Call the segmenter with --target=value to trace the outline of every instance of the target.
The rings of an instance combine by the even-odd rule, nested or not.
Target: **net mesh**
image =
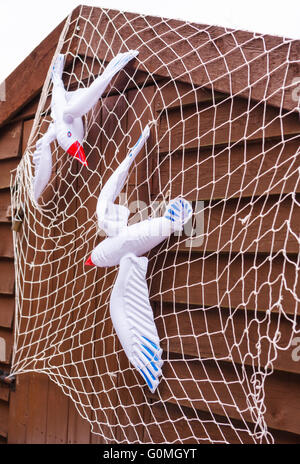
[[[292,40],[113,11],[82,7],[68,18],[55,54],[65,53],[66,61],[63,76],[65,87],[69,91],[90,85],[117,53],[137,48],[139,56],[115,77],[106,93],[84,118],[86,130],[84,144],[89,167],[82,166],[52,142],[53,175],[37,207],[33,195],[33,154],[37,140],[45,133],[51,121],[50,111],[52,83],[48,72],[28,145],[12,183],[13,221],[22,223],[19,232],[14,232],[16,276],[16,314],[12,375],[33,371],[47,374],[73,401],[80,415],[90,422],[92,432],[108,443],[194,443],[266,443],[275,440],[267,426],[266,381],[276,369],[285,371],[292,362],[290,349],[297,329],[299,250],[299,222],[296,217],[299,200],[299,122],[297,86],[290,76],[296,61]],[[91,251],[106,235],[97,228],[96,204],[101,188],[134,144],[147,123],[151,126],[150,140],[135,161],[119,201],[131,210],[130,223],[159,215],[170,198],[180,195],[192,203],[194,215],[182,234],[174,235],[150,252],[147,279],[151,302],[163,352],[163,374],[157,392],[150,393],[143,379],[126,358],[111,323],[108,302],[119,268],[90,268],[83,265]]]

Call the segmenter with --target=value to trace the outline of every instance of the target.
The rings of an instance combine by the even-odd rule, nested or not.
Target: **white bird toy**
[[[138,55],[138,51],[131,50],[127,52],[119,54],[111,60],[101,75],[97,77],[91,85],[87,88],[82,88],[75,91],[66,91],[63,83],[62,76],[64,65],[64,55],[59,54],[56,59],[52,71],[52,82],[53,84],[51,106],[51,116],[53,121],[50,125],[46,133],[40,138],[36,144],[36,149],[33,155],[33,161],[35,165],[34,188],[34,195],[36,202],[47,185],[50,179],[52,170],[52,156],[50,148],[50,144],[56,139],[60,147],[77,160],[87,167],[87,162],[84,150],[82,144],[84,137],[84,126],[82,118],[97,102],[113,78],[119,71],[125,67],[127,63]]]
[[[131,165],[148,138],[150,133],[149,126],[146,126],[141,136],[133,148],[107,181],[100,193],[97,204],[97,217],[99,226],[105,231],[108,237],[95,248],[85,264],[93,266],[104,267],[120,265],[118,275],[112,291],[110,302],[110,312],[113,324],[121,344],[129,360],[140,372],[146,381],[151,392],[155,391],[159,382],[158,378],[161,374],[162,360],[162,351],[159,344],[159,339],[149,299],[149,294],[146,279],[148,259],[142,256],[168,237],[175,231],[182,230],[184,225],[190,218],[192,214],[192,209],[189,203],[181,198],[177,198],[170,202],[163,217],[148,219],[129,226],[127,224],[130,212],[125,206],[114,204],[125,183]]]

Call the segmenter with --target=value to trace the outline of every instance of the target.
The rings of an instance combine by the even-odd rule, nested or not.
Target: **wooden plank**
[[[298,42],[268,35],[259,35],[243,31],[235,31],[218,27],[185,22],[177,20],[159,18],[96,8],[82,7],[79,25],[86,36],[91,37],[89,41],[80,40],[79,53],[90,56],[97,54],[98,58],[103,59],[124,49],[139,49],[139,68],[162,76],[207,87],[213,84],[214,90],[226,93],[233,92],[259,101],[266,99],[270,104],[280,106],[283,101],[283,108],[296,109],[296,104],[292,98],[292,92],[296,85],[289,87],[295,77],[299,76],[298,51]]]
[[[148,270],[151,279],[149,283],[151,296],[153,301],[158,301],[195,304],[195,305],[211,307],[217,306],[243,309],[255,309],[259,311],[265,311],[271,308],[275,312],[279,310],[278,304],[280,296],[282,307],[285,313],[294,315],[297,310],[295,298],[293,292],[297,292],[296,284],[297,272],[296,260],[285,261],[281,255],[271,257],[263,255],[259,256],[243,254],[242,255],[212,254],[208,256],[190,257],[188,253],[176,252],[177,253],[166,252],[167,242],[153,250]]]
[[[26,444],[26,436],[27,424],[30,413],[31,413],[28,408],[29,406],[29,399],[28,395],[29,381],[31,374],[27,373],[16,376],[16,390],[11,392],[10,397],[9,411],[8,430],[8,443],[13,444]]]
[[[8,432],[8,426],[9,410],[8,403],[5,401],[0,400],[0,436],[6,438],[7,438]]]
[[[186,226],[181,236],[172,235],[168,243],[171,250],[177,247],[182,251],[203,252],[240,252],[273,253],[283,250],[289,253],[299,253],[299,244],[297,238],[300,232],[300,211],[296,198],[288,194],[281,197],[274,196],[251,199],[245,198],[237,200],[205,202],[203,210],[194,204],[193,242],[186,237],[191,236],[192,230],[190,225]]]
[[[7,223],[0,223],[0,257],[3,258],[13,258],[14,256],[14,252],[13,239],[12,234],[11,225]]]
[[[176,80],[172,81],[166,80],[166,82],[159,83],[157,86],[155,102],[155,108],[156,112],[175,110],[188,106],[194,106],[198,103],[209,103],[212,105],[221,100],[228,98],[228,95],[218,92],[214,92],[210,89],[181,82]]]
[[[152,199],[160,198],[161,193],[165,193],[169,190],[172,197],[182,195],[189,200],[209,200],[227,198],[252,197],[267,194],[278,194],[299,191],[298,173],[299,135],[290,140],[273,142],[267,142],[260,141],[253,143],[247,142],[243,145],[238,145],[230,149],[226,147],[216,147],[213,153],[211,148],[197,151],[185,151],[184,154],[180,151],[158,158],[152,174],[153,182]]]
[[[14,265],[13,261],[4,259],[0,259],[0,275],[5,276],[7,277],[5,279],[1,279],[0,284],[0,294],[10,295],[14,294],[15,279],[14,270]]]
[[[299,435],[283,431],[278,431],[273,429],[269,429],[270,432],[274,438],[274,443],[277,444],[299,444],[300,439]]]
[[[21,376],[22,380],[20,396],[26,395],[29,414],[24,411],[25,419],[19,418],[17,411],[11,419],[10,429],[13,430],[16,422],[22,421],[21,434],[25,443],[47,443],[47,422],[55,410],[55,404],[52,404],[52,409],[48,410],[48,397],[49,379],[47,375],[40,375],[48,366],[51,337],[49,330],[49,312],[45,311],[51,304],[51,296],[50,276],[52,253],[54,243],[52,239],[52,231],[49,225],[49,218],[36,210],[25,216],[19,235],[22,252],[19,256],[18,268],[21,276],[19,289],[22,303],[22,316],[19,321],[16,344],[18,348],[15,358],[15,371],[36,370],[23,380],[23,375]],[[16,403],[18,405],[19,392],[17,388]],[[22,236],[26,237],[26,241],[22,242]],[[56,411],[58,417],[62,410]]]
[[[70,438],[72,434],[72,425],[74,410],[71,406],[71,401],[67,395],[74,396],[70,388],[74,387],[72,380],[73,369],[70,364],[72,360],[71,348],[72,344],[72,315],[74,288],[74,270],[70,265],[76,258],[76,219],[74,215],[76,208],[76,198],[73,193],[76,188],[76,182],[74,178],[78,172],[77,162],[69,159],[61,149],[56,155],[58,160],[53,173],[53,186],[49,192],[47,203],[55,207],[56,219],[51,224],[50,235],[53,243],[49,243],[50,255],[49,289],[47,291],[51,309],[45,321],[45,330],[47,337],[44,368],[48,371],[50,380],[48,380],[48,396],[46,400],[46,408],[45,441],[50,444],[55,436],[55,441],[68,443],[72,442]],[[59,382],[65,397],[63,397],[57,386],[52,381]],[[58,411],[56,408],[57,401],[61,406]],[[66,364],[66,368],[62,367]]]
[[[38,106],[40,98],[40,94],[37,95],[37,96],[32,99],[29,103],[22,108],[21,108],[20,112],[15,115],[14,120],[22,120],[24,121],[28,119],[34,119]]]
[[[22,126],[21,122],[16,122],[11,124],[4,127],[0,132],[0,159],[14,158],[20,155],[20,144],[21,140]]]
[[[147,392],[148,397],[177,404],[209,413],[214,417],[215,414],[236,419],[242,422],[255,423],[255,403],[251,397],[253,386],[249,379],[256,373],[251,368],[241,369],[238,365],[216,362],[170,360],[164,364],[163,372],[164,378],[159,385],[159,393],[152,394]],[[266,408],[265,419],[269,427],[294,433],[299,435],[300,427],[297,412],[299,408],[299,392],[298,385],[299,375],[275,372],[266,379],[265,390],[266,394],[265,399]],[[293,397],[286,395],[286,391],[293,392]],[[250,411],[251,405],[253,416]]]
[[[193,106],[170,112],[162,113],[159,124],[159,147],[160,153],[172,153],[177,150],[195,149],[224,144],[228,146],[238,143],[243,143],[245,139],[249,141],[279,137],[299,134],[299,122],[297,114],[283,114],[277,109],[262,103],[258,104],[253,102],[249,105],[248,101],[237,97],[219,102],[216,106],[207,105],[197,108]]]
[[[47,406],[48,385],[49,381],[47,376],[33,371],[30,375],[28,397],[28,411],[29,413],[26,428],[26,444],[44,444],[46,440]]]
[[[26,212],[21,228],[17,237],[19,249],[18,259],[19,285],[19,301],[22,306],[22,316],[18,320],[16,344],[17,348],[14,360],[14,368],[17,375],[17,384],[16,395],[13,399],[13,410],[10,422],[10,441],[26,443],[46,443],[46,435],[47,403],[48,389],[48,377],[38,372],[34,372],[27,376],[21,372],[33,370],[31,369],[41,370],[44,361],[40,360],[42,351],[46,355],[48,326],[46,324],[48,314],[43,311],[47,308],[49,268],[48,257],[51,262],[51,246],[53,246],[52,238],[49,234],[49,219],[39,211],[33,209]],[[26,401],[26,408],[20,406],[19,402]],[[17,429],[20,436],[16,436],[15,429]],[[21,200],[24,194],[20,189]]]
[[[11,222],[11,197],[10,190],[8,189],[2,189],[0,192],[0,222],[2,223]]]
[[[242,431],[241,422],[232,420],[231,423],[222,417],[214,416],[208,413],[197,410],[193,408],[188,408],[174,402],[156,401],[151,404],[151,408],[153,416],[152,423],[148,425],[145,431],[145,442],[158,444],[165,443],[180,444],[178,443],[189,444],[193,444],[198,443],[202,444],[217,443],[225,443],[238,444],[242,443],[249,444],[253,444],[254,440],[250,437],[249,433]],[[221,424],[217,425],[218,418]],[[235,430],[235,425],[239,430]]]
[[[19,320],[16,343],[18,348],[14,361],[14,367],[17,372],[32,371],[25,386],[27,398],[29,414],[25,424],[26,443],[47,443],[48,400],[49,378],[45,373],[49,367],[49,360],[52,353],[51,334],[49,323],[50,318],[51,296],[51,273],[58,272],[58,268],[54,271],[52,264],[54,249],[56,243],[53,239],[53,230],[50,226],[51,217],[32,207],[25,215],[18,237],[19,254],[18,269],[20,277],[19,295],[22,307],[22,316]],[[53,404],[49,416],[55,410]],[[13,429],[13,419],[11,426]]]
[[[9,386],[5,385],[2,382],[0,385],[0,401],[8,402],[9,400],[9,395],[10,391]]]
[[[12,324],[14,315],[15,305],[15,301],[14,296],[4,295],[0,295],[0,326],[6,328],[12,328]]]
[[[0,400],[8,402],[10,397],[10,387],[9,385],[2,382],[0,382]],[[9,366],[6,365],[8,364],[2,363],[0,361],[0,370],[2,370],[4,372],[8,372],[9,370]]]
[[[49,326],[50,315],[48,309],[51,304],[51,264],[53,257],[53,248],[54,244],[52,230],[49,226],[49,218],[45,215],[41,215],[36,212],[31,212],[23,222],[21,233],[27,238],[23,245],[23,252],[26,258],[26,265],[22,267],[22,261],[19,266],[26,277],[21,289],[23,295],[22,310],[23,319],[19,327],[18,341],[19,352],[16,358],[17,366],[20,370],[24,369],[33,370],[30,375],[28,386],[28,408],[30,412],[26,426],[26,443],[47,443],[47,420],[55,410],[48,408],[49,378],[46,374],[51,353],[51,334]]]
[[[203,444],[212,443],[248,444],[254,443],[248,433],[241,431],[243,424],[237,421],[231,419],[230,423],[220,416],[215,415],[215,418],[219,425],[217,425],[210,415],[203,412],[173,404],[159,401],[152,404],[151,408],[155,419],[151,425],[147,427],[146,432],[145,442],[160,444],[164,442],[169,443],[184,443],[186,444],[199,443]],[[289,444],[299,444],[299,435],[268,428],[276,443]]]
[[[162,303],[162,308],[159,304],[155,305],[156,324],[161,342],[162,347],[164,351],[201,359],[214,359],[242,364],[266,366],[271,358],[275,358],[274,346],[268,340],[273,340],[280,329],[281,336],[278,342],[277,358],[273,361],[274,369],[286,372],[300,373],[300,364],[292,360],[291,349],[283,349],[288,347],[293,336],[293,323],[277,313],[273,313],[268,317],[263,313],[239,310],[233,311],[226,308],[209,308],[209,309],[194,307],[187,308],[183,305],[167,303]]]
[[[46,444],[66,444],[67,442],[68,416],[69,412],[69,400],[65,393],[60,387],[60,386],[54,383],[54,377],[52,381],[49,382],[48,387],[46,427]]]
[[[22,147],[22,153],[24,153],[27,147],[28,140],[31,132],[34,121],[34,119],[30,119],[23,122],[23,128]]]
[[[88,35],[90,29],[99,26],[88,49],[89,54],[94,55],[94,49],[100,60],[107,56],[107,48],[111,47],[115,54],[119,51],[121,44],[125,44],[130,48],[140,48],[141,69],[145,70],[148,74],[157,72],[160,76],[178,78],[185,82],[208,86],[214,81],[214,90],[228,93],[231,85],[234,91],[248,97],[249,71],[252,85],[251,96],[258,101],[267,98],[270,103],[280,106],[283,97],[283,106],[288,109],[294,108],[296,104],[291,97],[294,87],[290,85],[299,74],[297,59],[297,41],[290,42],[278,37],[266,36],[262,37],[242,31],[234,32],[220,28],[193,24],[167,19],[162,22],[157,18],[126,13],[126,17],[113,10],[104,10],[88,7],[77,7],[72,14],[71,30],[67,38],[72,37],[73,28],[77,23],[76,18],[81,15],[80,21],[81,31]],[[13,116],[37,94],[42,86],[52,58],[61,31],[64,24],[64,20],[19,66],[6,80],[7,97],[5,102],[1,102],[0,113],[0,125]],[[78,51],[78,31],[70,44],[71,52],[86,55],[86,41],[80,41],[80,46]],[[217,43],[218,47],[208,40],[207,31]],[[99,39],[104,32],[106,41],[102,40],[99,47]],[[184,56],[184,67],[179,58]],[[228,72],[233,72],[233,77],[229,79]],[[228,69],[224,64],[225,53]],[[245,57],[253,63],[245,63]],[[168,45],[162,42],[161,35]],[[237,38],[241,47],[237,47]],[[294,58],[290,63],[288,57]],[[204,62],[211,63],[205,66]],[[22,77],[22,86],[19,84]]]
[[[8,188],[10,187],[11,175],[12,171],[15,170],[19,162],[19,159],[13,158],[14,159],[4,160],[0,162],[0,189]]]

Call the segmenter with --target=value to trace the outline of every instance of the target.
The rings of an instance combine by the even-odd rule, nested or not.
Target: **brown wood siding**
[[[7,125],[0,130],[0,236],[0,273],[1,277],[0,288],[0,338],[5,342],[5,359],[0,359],[0,369],[6,372],[10,372],[10,366],[12,353],[13,337],[13,329],[15,278],[13,259],[14,259],[14,253],[11,228],[10,193],[9,189],[10,185],[11,172],[16,168],[20,159],[23,124],[21,120]],[[0,383],[0,439],[6,442],[8,435],[10,389],[6,386]]]
[[[108,421],[102,430],[112,443],[117,440],[190,443],[227,440],[231,443],[253,442],[246,432],[237,434],[231,424],[239,428],[244,420],[253,428],[253,421],[248,412],[241,416],[235,408],[227,386],[220,384],[220,368],[233,387],[234,397],[240,408],[245,408],[245,399],[236,380],[244,362],[246,373],[251,373],[251,367],[266,362],[266,351],[257,352],[258,338],[276,333],[279,323],[282,336],[278,345],[283,348],[288,345],[292,331],[290,320],[281,317],[275,307],[269,323],[266,319],[258,331],[257,320],[264,320],[266,311],[278,298],[278,286],[271,294],[263,283],[269,278],[270,262],[264,258],[270,251],[270,242],[274,253],[284,249],[292,261],[284,272],[288,283],[295,279],[293,261],[298,250],[297,241],[292,234],[287,235],[286,221],[292,204],[291,192],[299,191],[298,176],[291,175],[298,161],[296,155],[299,148],[299,116],[275,108],[281,103],[284,68],[274,72],[270,85],[268,105],[254,103],[262,99],[264,87],[255,86],[247,133],[248,141],[243,143],[247,105],[241,93],[231,109],[227,99],[228,81],[220,79],[213,108],[210,88],[194,91],[187,82],[169,83],[166,79],[170,70],[177,76],[182,70],[171,64],[169,70],[159,69],[157,80],[160,84],[159,90],[148,80],[135,105],[142,110],[146,101],[153,112],[143,113],[143,123],[159,115],[157,135],[148,142],[159,147],[147,165],[142,163],[134,178],[129,179],[129,193],[146,201],[159,199],[169,191],[171,196],[182,194],[191,201],[202,200],[212,206],[209,221],[206,210],[204,220],[208,227],[205,232],[204,243],[188,254],[183,241],[179,245],[175,238],[164,244],[151,254],[150,267],[154,277],[150,283],[151,300],[162,345],[167,359],[159,392],[153,395],[137,386],[128,367],[128,361],[115,342],[107,308],[105,314],[97,314],[96,329],[84,334],[99,340],[95,348],[96,358],[104,347],[100,339],[106,337],[108,362],[87,363],[88,373],[95,377],[94,388],[112,390],[102,412],[95,394],[91,407],[81,411],[89,420]],[[54,51],[62,24],[35,51],[40,60],[29,57],[8,81],[10,100],[0,107],[0,125],[6,123],[0,133],[0,275],[5,276],[0,282],[0,334],[7,342],[7,357],[0,367],[9,371],[12,341],[14,301],[13,245],[10,230],[10,173],[17,165],[26,147],[37,105],[37,98]],[[46,375],[31,372],[17,376],[15,393],[0,384],[0,442],[19,443],[103,443],[102,437],[91,434],[88,422],[79,415],[72,400]],[[300,364],[292,361],[290,352],[281,350],[274,364],[275,371],[266,381],[266,422],[277,443],[300,443],[299,397]],[[88,143],[106,152],[106,164],[114,168],[114,148],[109,146],[110,133],[120,140],[122,134],[115,131],[116,121],[108,111],[119,101],[115,113],[121,118],[126,105],[136,98],[136,86],[131,83],[127,88],[127,103],[119,98],[115,89],[122,89],[125,76],[121,74],[102,105],[98,121],[105,130],[99,139],[97,125],[90,130]],[[106,271],[98,270],[80,283],[78,269],[67,277],[76,283],[67,295],[58,291],[57,302],[77,294],[80,287],[88,286],[88,297],[79,310],[88,317],[86,323],[93,323],[91,313],[106,300],[115,274],[107,276],[106,288],[101,288],[101,278]],[[68,193],[66,180],[61,187],[67,195],[60,207],[68,207],[71,217],[65,228],[67,234],[74,232],[74,244],[80,244],[80,225],[93,215],[96,201],[86,193],[84,175],[77,182],[85,205],[73,216],[79,201]],[[286,45],[278,38],[267,37],[268,47],[279,46],[272,54],[274,69],[286,58]],[[112,16],[128,46],[135,47],[137,43],[125,40],[131,36],[129,26],[123,27],[122,18],[111,10],[99,30],[105,29]],[[152,50],[143,49],[140,57],[150,65],[135,77],[143,84],[149,71],[158,71],[158,61],[147,59]],[[30,84],[20,95],[15,91],[19,73],[30,68]],[[162,29],[157,25],[153,47],[166,65],[172,55],[160,50],[159,34]],[[231,73],[237,89],[244,88],[249,71],[246,65],[240,74]],[[237,121],[228,147],[228,124],[213,130],[227,120],[231,110]],[[290,292],[283,290],[283,303],[286,314],[295,314]],[[130,127],[132,140],[138,136],[138,127],[127,117],[122,119],[123,133]],[[94,24],[99,16],[99,10],[84,7],[80,14]],[[260,56],[262,44],[259,38],[245,52],[247,56]],[[272,258],[272,278],[276,278],[282,267],[282,255]],[[118,363],[125,372],[119,372],[116,382],[119,391],[117,396],[109,373],[118,370]],[[152,172],[150,183],[137,191],[135,184],[146,178],[146,168]],[[69,309],[67,302],[64,308],[58,307],[56,313],[62,315],[61,326],[53,326],[54,331],[61,328]],[[129,13],[134,28],[143,30],[144,20]],[[296,232],[300,213],[293,208],[290,227]],[[80,255],[83,259],[93,247],[93,237],[89,237]],[[206,285],[199,285],[199,274],[204,259],[209,260],[203,278]],[[230,33],[222,42],[223,52],[234,47]],[[67,263],[64,252],[55,251],[53,257],[60,258],[60,272]],[[51,289],[58,288],[66,274],[51,278]],[[213,282],[216,272],[222,272],[230,263],[217,289]],[[100,171],[105,181],[105,165],[95,166],[90,151],[91,167]],[[291,109],[290,94],[292,87],[284,94],[285,109]],[[245,278],[245,295],[240,286],[232,286],[238,277]],[[218,62],[210,77],[216,78],[224,72]],[[120,44],[108,28],[108,38],[117,50]],[[216,254],[208,259],[205,253],[221,249],[217,270]],[[145,393],[148,406],[130,407],[133,401],[143,403]],[[231,69],[235,69],[240,57],[237,52],[232,58]],[[235,34],[242,43],[249,37],[245,31]],[[28,354],[33,353],[40,333],[36,333]],[[263,123],[265,127],[266,144],[262,144],[262,132],[257,130]],[[255,299],[251,292],[256,278],[259,291]],[[253,64],[259,78],[262,59]],[[251,220],[244,226],[240,220],[251,212]],[[282,119],[286,142],[280,143]],[[212,28],[211,32],[216,38],[221,32],[221,28]],[[298,72],[295,65],[289,75],[290,81]],[[180,32],[188,37],[191,31],[184,26]],[[217,307],[220,289],[223,296],[221,308]],[[221,434],[213,419],[223,424]],[[122,159],[125,148],[124,144],[117,155]],[[81,42],[80,53],[85,55],[85,45]],[[45,256],[41,253],[36,259],[43,263]],[[212,49],[204,47],[203,54],[210,54]],[[106,47],[99,47],[99,53],[105,55]],[[101,371],[103,384],[95,378]],[[272,226],[277,232],[263,233]],[[210,121],[215,117],[217,122],[214,129]],[[213,132],[216,145],[212,156]],[[200,151],[195,133],[201,138]],[[173,268],[175,261],[177,271],[174,281]],[[168,25],[180,25],[178,21],[170,21]],[[187,61],[187,68],[194,66],[192,61]],[[61,245],[68,246],[70,236]],[[155,17],[148,20],[155,27]],[[74,359],[79,359],[80,353],[74,353]],[[248,301],[243,307],[241,297]],[[74,39],[73,50],[79,44]],[[60,377],[61,384],[69,381]],[[234,257],[242,250],[243,256]],[[97,281],[95,288],[88,285]],[[247,357],[250,348],[253,357]],[[233,289],[228,295],[227,286]],[[102,291],[101,300],[96,296]],[[185,366],[188,358],[190,369]]]

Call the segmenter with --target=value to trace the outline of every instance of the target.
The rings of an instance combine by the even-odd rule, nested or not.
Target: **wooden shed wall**
[[[164,162],[164,154],[170,150],[169,139],[163,135],[171,126],[171,144],[177,145],[184,126],[179,123],[182,117],[190,122],[185,125],[185,162],[187,168],[195,163],[197,155],[192,135],[197,127],[197,118],[191,118],[195,110],[195,102],[188,100],[189,85],[185,83],[167,85],[165,80],[160,80],[161,93],[149,81],[144,88],[144,98],[152,108],[152,112],[160,115],[159,124],[161,165],[159,170],[155,170],[150,186],[152,198],[157,198],[161,190],[171,188],[174,196],[185,188],[190,200],[195,200],[196,191],[202,200],[219,199],[224,197],[225,189],[233,195],[226,205],[225,219],[236,210],[235,194],[240,188],[242,168],[238,169],[243,151],[241,146],[237,145],[231,157],[232,165],[228,168],[235,172],[227,183],[228,166],[226,152],[222,153],[227,141],[227,129],[223,126],[216,134],[220,154],[216,168],[217,179],[224,178],[224,182],[217,182],[213,191],[208,186],[211,164],[210,152],[213,140],[208,136],[201,154],[203,165],[202,179],[200,183],[197,172],[189,169],[189,176],[183,180],[179,175],[169,186],[169,174],[175,175],[181,172],[182,153],[178,151]],[[45,374],[29,373],[17,377],[16,391],[11,393],[7,387],[0,386],[0,441],[12,443],[100,443],[102,439],[90,433],[89,423],[80,417],[72,402]],[[0,334],[7,342],[7,356],[5,362],[0,364],[0,369],[9,370],[12,342],[14,294],[13,249],[10,230],[9,195],[10,171],[15,168],[26,146],[38,100],[39,94],[25,97],[26,105],[18,112],[16,106],[11,114],[14,118],[0,129],[0,268],[2,278],[0,284]],[[223,355],[226,348],[225,339],[219,336],[212,339],[200,336],[203,328],[220,326],[219,312],[213,309],[208,312],[205,321],[202,312],[193,312],[192,321],[199,333],[199,338],[192,337],[191,320],[187,312],[180,311],[187,304],[185,291],[176,292],[176,312],[173,307],[172,284],[164,274],[162,315],[157,312],[161,309],[160,290],[160,276],[158,271],[151,285],[151,292],[154,312],[158,316],[157,323],[159,334],[164,341],[162,348],[169,353],[170,360],[164,367],[166,376],[171,379],[175,372],[179,378],[187,378],[191,373],[186,372],[185,363],[177,362],[183,357],[197,358],[199,351],[210,357],[212,342],[215,354]],[[300,364],[291,360],[290,352],[280,351],[275,364],[275,371],[266,381],[266,421],[277,443],[300,443],[300,395],[299,390]],[[182,393],[179,382],[174,379],[171,393],[163,383],[160,393],[164,403],[159,403],[157,395],[147,394],[150,403],[155,400],[152,410],[154,417],[159,421],[166,421],[166,409],[172,421],[176,421],[184,412],[189,420],[194,434],[200,441],[205,435],[198,420],[208,420],[208,413],[202,401],[192,404]],[[295,179],[291,178],[284,184],[283,177],[289,158],[289,154],[299,146],[299,116],[291,113],[284,118],[285,133],[293,138],[282,154],[282,168],[277,171],[278,179],[264,178],[264,184],[255,184],[255,195],[260,195],[265,190],[265,182],[272,182],[272,189],[267,201],[269,206],[276,203],[279,193],[294,191]],[[236,238],[229,251],[227,242],[232,232],[232,224],[225,224],[222,233],[223,246],[221,259],[227,260],[229,252],[237,252],[244,246],[245,258],[250,267],[253,263],[252,241],[257,235],[257,224],[252,224],[242,242]],[[165,422],[161,428],[154,426],[137,432],[141,440],[159,442],[165,440],[176,441],[176,433],[171,422]],[[262,152],[261,132],[247,146],[248,168],[243,168],[244,179],[251,181],[261,160],[256,154]],[[276,146],[281,135],[280,127],[275,124],[270,126],[265,134],[267,146],[270,150],[261,169],[267,170],[278,153]],[[209,128],[211,123],[211,93],[198,94],[198,106],[204,111],[201,123],[203,128]],[[236,311],[234,323],[236,334],[243,333],[245,310]],[[108,137],[114,122],[109,114],[102,110],[99,117]],[[270,237],[263,236],[259,242],[258,252],[262,255],[270,250]],[[176,426],[183,440],[191,434],[186,421],[182,419]],[[202,304],[197,288],[192,287],[190,294],[190,304],[196,307]],[[248,122],[250,129],[261,123],[261,111],[259,106]],[[227,118],[228,107],[225,100],[217,112],[218,124]],[[38,76],[42,83],[53,54],[49,52]],[[245,101],[241,98],[234,98],[234,105],[237,116],[245,111]],[[222,369],[228,379],[234,380],[231,362],[222,361]],[[275,249],[281,249],[286,230],[281,229],[276,235],[274,242]],[[178,287],[186,283],[186,270],[183,264],[176,276]],[[247,348],[242,343],[240,352],[233,352],[233,359],[238,367]],[[160,259],[164,259],[172,266],[174,252],[170,251],[158,259],[154,266],[160,269]],[[217,237],[211,234],[205,248],[210,251],[216,251]],[[244,132],[245,122],[241,121],[231,136],[238,140]],[[268,295],[262,295],[259,311],[262,317],[269,304]],[[282,321],[283,342],[289,338],[291,327],[287,321]],[[291,237],[287,250],[293,260],[297,250],[297,244]],[[228,408],[226,412],[236,426],[240,425],[239,418],[233,408]],[[244,190],[242,201],[245,206],[254,193],[250,183],[249,190]],[[217,368],[214,362],[208,360],[206,366],[213,379],[217,374]],[[210,306],[217,304],[214,288],[205,297]],[[193,377],[198,378],[201,366],[194,360],[191,369]],[[211,410],[220,420],[224,421],[224,412],[217,405]],[[191,263],[190,277],[195,279],[199,272],[198,264]],[[289,207],[288,201],[280,206],[279,217],[281,221]],[[279,111],[270,105],[266,113],[272,120]],[[180,250],[175,259],[179,262],[186,262],[185,250]],[[114,94],[106,96],[105,106],[109,108],[115,101]],[[210,223],[211,227],[218,222],[220,214],[216,208]],[[227,437],[229,442],[236,442],[237,438],[228,426]],[[191,262],[203,253],[202,247],[193,250]],[[136,90],[129,89],[126,96],[129,101],[134,99]],[[134,438],[137,433],[128,427],[126,439]],[[210,436],[219,439],[218,431],[211,426]],[[228,305],[224,302],[223,314],[224,320],[229,314]],[[254,316],[251,302],[247,310],[248,319]],[[237,292],[232,294],[231,305],[240,298]],[[270,323],[275,331],[277,321],[275,313]],[[183,97],[181,103],[176,98],[178,87]],[[256,206],[258,215],[263,207],[264,200]],[[240,267],[238,262],[232,275],[238,275]],[[233,333],[228,328],[227,339],[233,339]],[[120,410],[118,418],[121,423],[125,420]],[[291,219],[299,224],[299,215]],[[280,256],[274,266],[280,268]],[[54,45],[56,40],[53,35],[49,41]],[[192,398],[196,391],[187,391]],[[141,84],[146,75],[140,74]],[[120,430],[119,440],[125,439]],[[180,327],[181,340],[178,334],[178,322]],[[220,102],[225,94],[219,93]],[[126,404],[126,391],[122,400]],[[258,278],[265,279],[262,272]],[[100,145],[108,142],[102,139]],[[183,399],[174,401],[171,397]],[[212,261],[211,270],[216,266]],[[238,229],[233,234],[238,237]],[[160,111],[167,105],[166,111]],[[238,220],[234,227],[239,227]],[[144,417],[145,423],[150,418]]]

